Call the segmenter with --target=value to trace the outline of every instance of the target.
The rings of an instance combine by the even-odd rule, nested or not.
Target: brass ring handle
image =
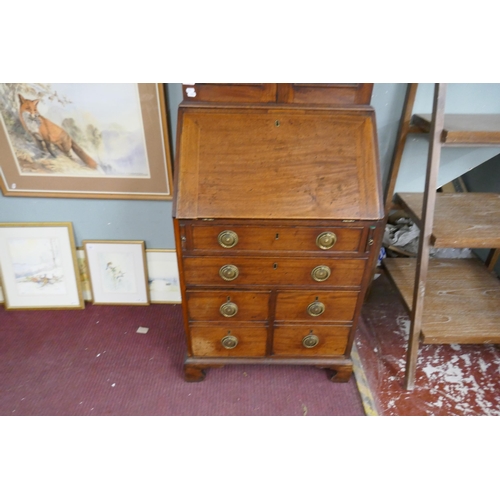
[[[238,344],[238,340],[235,336],[229,335],[228,335],[221,339],[221,343],[224,348],[227,349],[234,349]]]
[[[324,232],[319,235],[318,236],[316,240],[316,244],[320,249],[327,250],[332,248],[335,244],[337,240],[337,236],[332,232]]]
[[[307,313],[311,316],[315,317],[319,316],[324,313],[325,309],[325,305],[321,302],[317,301],[315,301],[308,305],[307,309]]]
[[[235,246],[238,242],[238,236],[234,231],[228,230],[226,230],[221,232],[218,236],[218,241],[220,245],[224,248],[231,248]]]
[[[331,274],[331,270],[328,266],[322,265],[316,267],[312,270],[311,275],[314,280],[318,282],[326,281],[330,276]]]
[[[220,306],[220,312],[224,317],[228,317],[228,318],[232,317],[236,315],[238,311],[238,307],[235,303],[231,302],[226,302]]]
[[[313,348],[317,346],[319,342],[319,338],[315,335],[313,334],[309,334],[303,338],[302,343],[305,348]]]
[[[239,271],[237,267],[237,266],[229,264],[225,265],[220,268],[219,273],[220,277],[226,281],[232,281],[236,279],[239,275]]]

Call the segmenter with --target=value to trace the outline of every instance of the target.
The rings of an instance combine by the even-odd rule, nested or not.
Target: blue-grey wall
[[[175,248],[171,214],[172,202],[166,201],[117,200],[5,197],[0,195],[0,222],[35,222],[72,221],[77,247],[85,239],[144,240],[147,248]],[[406,84],[397,83],[375,83],[372,104],[376,112],[382,175],[385,183],[404,97]],[[500,84],[450,84],[448,92],[447,112],[481,112],[500,113]],[[500,148],[455,148],[443,152],[443,167],[442,182],[446,182],[500,153]],[[402,164],[398,189],[418,191],[422,187],[426,161],[424,137],[410,139]],[[168,83],[168,94],[169,120],[172,139],[172,151],[175,151],[175,134],[177,123],[177,108],[182,98],[181,83]],[[415,112],[430,112],[432,101],[432,84],[421,84],[418,91],[415,106]]]

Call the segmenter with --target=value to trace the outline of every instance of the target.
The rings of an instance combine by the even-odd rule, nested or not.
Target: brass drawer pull
[[[320,249],[327,250],[332,248],[335,244],[337,240],[337,236],[332,232],[324,232],[319,235],[318,236],[316,240],[316,244]]]
[[[315,317],[319,316],[324,313],[325,309],[325,305],[322,302],[316,301],[308,305],[307,309],[307,313],[311,316]]]
[[[232,317],[236,315],[238,311],[238,306],[234,303],[232,302],[228,302],[223,304],[220,306],[220,312],[223,316],[228,318]]]
[[[228,264],[229,265],[225,265],[220,268],[219,273],[220,277],[226,281],[230,281],[234,280],[239,276],[239,272],[238,268],[234,265]]]
[[[311,275],[314,280],[318,282],[321,282],[326,280],[330,277],[331,273],[331,269],[328,266],[322,265],[316,267],[312,270]]]
[[[234,349],[238,344],[238,340],[235,336],[229,335],[228,335],[221,339],[221,343],[224,348],[227,349]]]
[[[235,246],[238,242],[238,236],[234,231],[228,230],[226,230],[221,232],[218,236],[218,241],[221,246],[225,248],[231,248]]]
[[[315,335],[313,334],[309,334],[303,338],[302,343],[305,348],[313,348],[317,346],[319,342],[319,338]]]

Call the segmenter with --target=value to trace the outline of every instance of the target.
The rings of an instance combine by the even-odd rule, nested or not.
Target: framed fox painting
[[[0,185],[4,196],[28,196],[135,199],[172,199],[171,155],[166,115],[165,90],[163,84],[111,83],[0,83]]]

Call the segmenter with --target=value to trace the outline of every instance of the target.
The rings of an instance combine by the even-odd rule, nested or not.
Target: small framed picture
[[[95,241],[87,240],[82,242],[85,254],[92,296],[92,304],[137,305],[148,305],[150,301],[148,289],[144,241]]]
[[[0,279],[6,309],[37,309],[41,308],[56,309],[82,309],[84,305],[80,281],[77,273],[76,252],[71,222],[56,222],[54,223],[0,223]]]
[[[176,253],[175,250],[149,249],[146,252],[150,298],[151,303],[181,303],[181,297],[179,279],[179,273]]]

